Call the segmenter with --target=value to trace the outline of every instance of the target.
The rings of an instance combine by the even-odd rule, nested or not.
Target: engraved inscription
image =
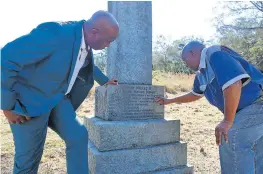
[[[98,116],[104,116],[106,111],[106,101],[107,103],[106,96],[106,91],[105,87],[97,87],[95,90],[95,114]]]
[[[117,88],[118,89],[113,89],[113,87],[108,97],[110,98],[108,98],[109,102],[108,105],[108,109],[106,115],[110,121],[111,119],[112,118],[118,117],[118,114],[121,113],[121,106],[120,108],[121,104],[122,92],[121,90]]]
[[[116,89],[116,91],[110,95],[109,110],[109,117],[115,116],[120,117],[124,117],[127,119],[139,119],[156,118],[163,117],[163,111],[164,113],[163,107],[154,102],[155,97],[157,96],[161,96],[163,95],[163,91],[159,88],[158,88],[151,86],[146,86],[129,85],[125,86],[122,86],[122,88]],[[114,114],[119,113],[116,115]]]

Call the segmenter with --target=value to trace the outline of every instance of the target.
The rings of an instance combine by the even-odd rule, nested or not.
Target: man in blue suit
[[[118,22],[111,14],[105,11],[98,11],[88,20],[65,22],[48,22],[40,24],[28,34],[18,38],[4,46],[1,51],[1,109],[8,120],[13,134],[15,147],[14,173],[37,173],[40,160],[42,155],[48,127],[52,128],[65,141],[66,145],[67,172],[70,174],[88,174],[88,159],[87,152],[88,136],[87,131],[83,125],[79,123],[76,117],[75,111],[85,99],[93,85],[95,80],[101,85],[108,84],[117,85],[117,79],[109,80],[93,63],[93,58],[92,49],[96,50],[100,50],[108,47],[111,42],[115,40],[119,32]]]

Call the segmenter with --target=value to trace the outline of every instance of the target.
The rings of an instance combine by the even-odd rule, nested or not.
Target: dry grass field
[[[165,106],[165,117],[168,119],[180,119],[181,123],[181,140],[188,143],[188,163],[194,166],[195,170],[195,173],[202,174],[210,173],[212,174],[216,174],[220,173],[219,159],[218,152],[218,148],[215,142],[214,129],[217,124],[222,118],[222,114],[215,108],[209,105],[207,101],[204,98],[200,100],[192,103],[178,105],[174,104]],[[39,174],[62,174],[66,173],[65,143],[53,131],[49,129],[45,145],[45,149],[42,158],[39,170]],[[184,93],[191,89],[194,76],[181,74],[166,74],[159,72],[153,72],[153,85],[162,85],[166,87],[167,97],[173,97]],[[13,139],[8,122],[4,117],[2,113],[0,113],[1,129],[1,174],[8,174],[12,173],[14,149],[13,143]],[[85,116],[94,116],[94,88],[88,97],[77,112],[81,120]]]

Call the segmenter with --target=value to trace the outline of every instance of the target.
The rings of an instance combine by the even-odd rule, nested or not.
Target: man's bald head
[[[105,48],[109,46],[109,44],[117,38],[119,31],[119,25],[117,21],[112,14],[106,11],[101,10],[94,13],[89,20],[88,19],[84,25],[85,40],[88,45],[92,48],[96,50],[100,50]]]
[[[205,49],[205,45],[200,42],[196,41],[190,41],[183,49],[182,54],[182,58],[186,63],[188,67],[195,71],[197,71],[199,67],[200,61],[201,53],[203,49],[204,47]]]
[[[114,26],[118,26],[118,22],[117,21],[112,14],[106,11],[101,10],[96,12],[91,16],[90,20],[89,20],[92,25],[98,25],[100,21],[101,22],[104,22],[108,24],[109,25]]]
[[[202,42],[196,41],[192,41],[188,43],[183,49],[183,50],[182,54],[187,51],[191,51],[189,50],[193,51],[196,51],[201,50],[205,47],[204,44],[200,43]]]

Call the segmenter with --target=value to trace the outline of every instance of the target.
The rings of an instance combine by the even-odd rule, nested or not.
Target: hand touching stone
[[[166,98],[160,97],[156,97],[155,100],[158,104],[162,105],[166,105],[171,103],[171,100]]]
[[[108,81],[106,84],[107,85],[118,85],[118,80],[114,78],[113,79]]]

